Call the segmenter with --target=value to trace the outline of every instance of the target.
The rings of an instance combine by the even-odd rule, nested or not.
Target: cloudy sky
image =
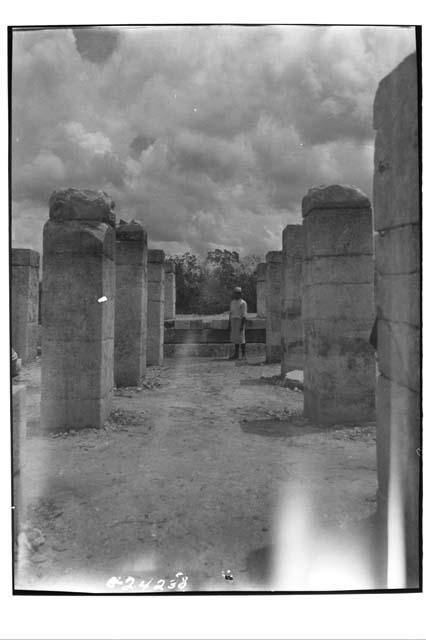
[[[338,182],[356,184],[371,197],[374,132],[372,128],[372,108],[376,87],[381,78],[415,48],[414,30],[401,27],[141,27],[14,32],[13,42],[12,129],[12,245],[41,250],[42,227],[48,216],[48,198],[54,189],[71,186],[104,190],[114,198],[119,217],[142,220],[148,232],[151,247],[163,247],[168,254],[190,249],[202,254],[211,248],[220,247],[261,255],[280,246],[281,229],[287,224],[301,221],[300,202],[310,186]]]

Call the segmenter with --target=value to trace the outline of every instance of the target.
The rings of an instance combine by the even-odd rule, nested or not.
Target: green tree
[[[243,296],[247,303],[249,312],[256,312],[256,280],[255,271],[260,258],[256,256],[247,256],[240,260],[238,253],[234,251],[216,249],[209,252],[203,261],[197,256],[188,252],[178,255],[172,256],[176,266],[176,303],[177,313],[190,313],[202,315],[222,313],[228,310],[233,288],[237,286],[242,286]]]

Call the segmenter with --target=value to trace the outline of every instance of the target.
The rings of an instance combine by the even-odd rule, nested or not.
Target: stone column
[[[175,264],[172,259],[165,262],[165,310],[164,312],[166,320],[175,319],[176,313],[176,293],[175,270]]]
[[[257,316],[261,318],[266,318],[266,263],[258,263],[256,271],[256,297],[257,299],[256,304],[257,312]]]
[[[281,361],[281,297],[280,293],[281,285],[281,273],[282,251],[272,251],[266,254],[266,353],[266,362],[272,363]]]
[[[303,316],[305,351],[304,380],[304,406],[305,416],[314,422],[327,423],[359,422],[373,420],[375,412],[375,364],[374,351],[368,341],[374,321],[372,223],[371,207],[368,198],[355,187],[335,185],[312,188],[303,199],[302,207],[305,247],[303,302]]]
[[[282,264],[281,287],[281,371],[283,375],[292,370],[298,369],[303,371],[304,358],[303,335],[303,327],[301,310],[302,288],[303,240],[303,226],[290,224],[285,227],[282,234]]]
[[[419,587],[419,503],[420,481],[421,382],[420,371],[421,320],[420,307],[420,223],[417,81],[416,57],[414,53],[405,59],[395,70],[380,82],[374,103],[374,126],[376,130],[374,186],[374,227],[377,232],[376,243],[378,337],[378,367],[380,373],[377,386],[377,455],[379,488],[378,501],[379,513],[384,513],[389,523],[388,587]],[[400,561],[401,554],[403,563],[402,575],[396,576],[392,563]]]
[[[21,523],[24,519],[24,496],[22,479],[23,455],[23,451],[27,434],[26,411],[26,385],[14,385],[12,387],[12,440],[13,444],[12,453],[13,457],[12,461],[13,479],[13,502],[14,508],[13,512],[14,522],[14,528],[15,543],[20,532]]]
[[[41,424],[43,430],[59,432],[87,427],[102,427],[110,411],[113,388],[115,277],[115,227],[114,203],[105,193],[86,190],[67,189],[53,193],[50,199],[50,218],[43,230],[43,292]]]
[[[40,257],[38,252],[28,249],[12,249],[11,262],[11,319],[12,325],[11,330],[12,346],[21,358],[23,364],[35,359],[37,355],[38,329],[39,272]]]
[[[161,365],[163,362],[164,346],[164,313],[165,291],[165,255],[163,250],[148,250],[148,329],[147,352],[147,365]]]
[[[146,372],[147,305],[147,254],[147,233],[138,221],[133,222],[120,224],[116,229],[116,282],[114,372],[115,383],[117,387],[128,386],[138,386]]]

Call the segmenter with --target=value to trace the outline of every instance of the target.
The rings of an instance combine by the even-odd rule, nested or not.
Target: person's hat
[[[242,293],[242,288],[238,286],[237,285],[234,289],[234,293]]]

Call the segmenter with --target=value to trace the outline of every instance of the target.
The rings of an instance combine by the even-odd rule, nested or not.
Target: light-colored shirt
[[[230,306],[230,318],[243,318],[247,316],[247,302],[242,299],[232,299]]]

